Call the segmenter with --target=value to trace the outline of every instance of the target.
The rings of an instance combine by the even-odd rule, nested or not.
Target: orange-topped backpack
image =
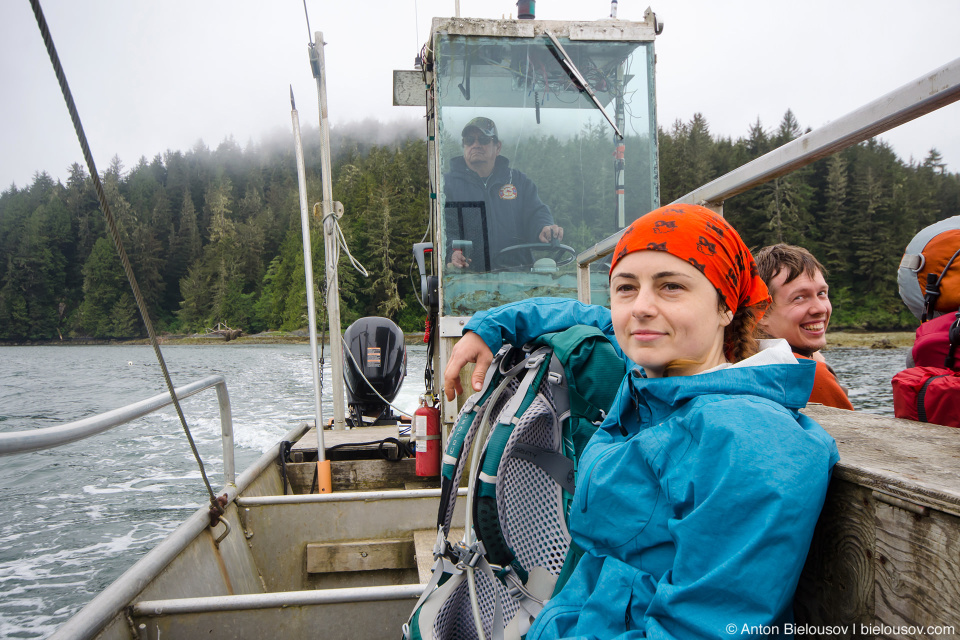
[[[960,216],[954,216],[923,229],[908,244],[898,272],[899,292],[905,304],[921,321],[911,353],[912,366],[896,374],[892,380],[895,415],[899,417],[956,427],[960,427]]]

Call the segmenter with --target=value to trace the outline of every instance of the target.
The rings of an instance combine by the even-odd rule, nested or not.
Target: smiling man
[[[832,311],[824,266],[809,252],[801,247],[783,244],[766,246],[755,255],[760,276],[768,286],[773,302],[760,322],[759,329],[765,336],[786,339],[796,356],[817,360],[817,367],[814,385],[809,401],[848,410],[854,410],[849,398],[820,352],[826,343],[826,333]]]

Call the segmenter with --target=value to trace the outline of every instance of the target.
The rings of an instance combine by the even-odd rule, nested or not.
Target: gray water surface
[[[0,638],[45,638],[157,543],[195,510],[207,504],[206,490],[174,410],[170,408],[104,434],[60,448],[0,459]],[[111,410],[166,391],[153,351],[149,346],[0,347],[0,432],[58,425]],[[224,345],[163,347],[163,354],[177,387],[217,373],[226,378],[233,411],[237,468],[239,473],[300,422],[314,419],[309,348],[304,345]],[[902,368],[908,350],[834,349],[826,357],[848,389],[855,409],[892,416],[891,377]],[[222,486],[222,455],[216,394],[212,389],[184,400],[182,406],[215,491]],[[409,347],[408,375],[395,405],[412,413],[423,390],[424,346]],[[329,383],[324,394],[324,417],[332,416]],[[329,365],[323,376],[330,381]]]

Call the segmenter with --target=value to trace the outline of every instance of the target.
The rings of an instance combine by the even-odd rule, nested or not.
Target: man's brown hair
[[[764,247],[754,255],[760,277],[770,287],[773,279],[782,271],[786,270],[787,276],[783,284],[789,283],[804,273],[813,279],[818,271],[826,278],[828,274],[823,265],[807,250],[798,246],[781,243]]]

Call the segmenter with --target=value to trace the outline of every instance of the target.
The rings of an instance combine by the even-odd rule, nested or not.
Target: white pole
[[[317,347],[316,314],[314,292],[312,254],[310,235],[310,221],[307,202],[305,173],[302,144],[298,113],[295,106],[292,86],[290,92],[298,176],[305,277],[306,287],[312,375],[314,390],[314,402],[318,450],[318,462],[325,460],[325,447],[323,441],[323,422],[319,373],[319,364]]]
[[[342,210],[335,213],[333,201],[328,118],[325,82],[324,43],[321,31],[315,33],[315,53],[318,57],[318,71],[317,80],[320,117],[321,151],[322,208],[327,286],[327,309],[329,321],[334,422],[333,429],[346,430],[345,413],[343,367],[343,353],[341,337],[339,294],[337,270],[337,258],[336,217],[342,216]]]

